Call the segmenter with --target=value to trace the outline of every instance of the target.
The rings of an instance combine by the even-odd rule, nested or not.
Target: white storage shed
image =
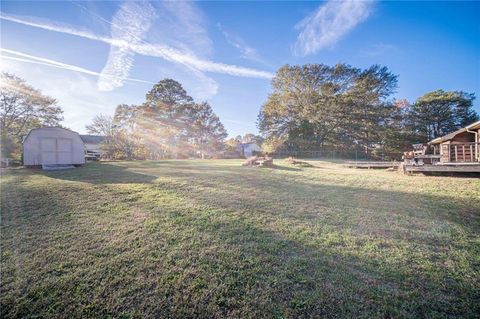
[[[53,165],[80,165],[85,163],[85,157],[84,144],[78,133],[64,128],[56,127],[46,127],[42,128],[32,129],[24,139],[23,144],[23,164],[26,166]]]

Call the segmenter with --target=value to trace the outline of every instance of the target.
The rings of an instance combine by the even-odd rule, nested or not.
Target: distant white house
[[[83,141],[78,133],[61,127],[45,127],[31,130],[23,140],[23,165],[28,166],[53,165],[80,165],[85,163],[85,154]]]
[[[87,158],[93,158],[91,157],[99,158],[103,153],[103,151],[101,147],[101,143],[105,140],[105,136],[93,135],[80,135],[81,138],[84,144],[85,154]]]
[[[241,154],[243,156],[247,158],[252,156],[256,154],[253,153],[260,152],[261,152],[261,148],[257,143],[253,142],[249,142],[247,143],[240,143],[238,146],[238,150]]]

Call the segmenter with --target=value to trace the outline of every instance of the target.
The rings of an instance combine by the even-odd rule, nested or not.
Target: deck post
[[[462,145],[463,160],[465,163],[465,145]]]
[[[452,157],[451,152],[451,147],[450,143],[446,144],[448,145],[448,161],[449,163],[452,159],[450,158]]]
[[[457,145],[454,146],[455,154],[455,162],[458,162],[458,154]]]
[[[470,159],[473,163],[474,159],[474,156],[473,149],[472,145],[470,145]]]

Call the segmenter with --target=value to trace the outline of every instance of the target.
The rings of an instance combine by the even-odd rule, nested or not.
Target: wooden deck
[[[400,166],[400,162],[394,161],[348,161],[346,165],[351,168],[365,168],[369,169],[374,168],[397,168]]]
[[[418,172],[434,172],[457,173],[480,173],[480,163],[461,163],[463,164],[455,163],[447,163],[440,165],[425,165],[419,166],[407,165],[403,165],[399,168],[405,173],[408,174]]]

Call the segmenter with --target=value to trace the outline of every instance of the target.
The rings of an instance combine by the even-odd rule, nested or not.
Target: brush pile
[[[261,157],[255,156],[253,156],[249,158],[241,165],[243,166],[262,167],[272,167],[273,165],[273,158],[267,156]]]
[[[312,165],[307,162],[295,160],[291,155],[287,160],[286,158],[286,162],[292,165],[303,167],[313,167]]]

